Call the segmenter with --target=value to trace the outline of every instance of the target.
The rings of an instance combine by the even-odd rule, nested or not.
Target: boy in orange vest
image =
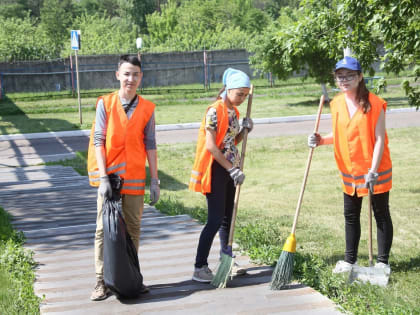
[[[393,238],[393,226],[389,209],[389,192],[392,186],[392,165],[388,145],[388,139],[385,127],[385,115],[387,102],[367,90],[359,62],[354,58],[347,56],[336,64],[335,71],[335,79],[342,93],[335,97],[330,103],[333,127],[333,132],[322,137],[318,134],[313,134],[308,137],[308,145],[313,148],[319,145],[334,144],[335,159],[342,179],[342,186],[344,194],[344,205],[346,248],[344,260],[339,260],[333,271],[334,273],[349,272],[356,263],[361,230],[360,217],[362,202],[362,197],[368,195],[368,188],[372,193],[372,205],[377,227],[378,253],[376,267],[385,269],[385,273],[389,274],[391,270],[388,261]]]
[[[160,193],[157,164],[157,155],[155,133],[155,119],[154,114],[155,104],[142,98],[136,91],[142,80],[141,64],[137,57],[125,55],[120,58],[116,77],[120,84],[120,89],[113,93],[99,97],[96,106],[96,116],[93,125],[90,139],[88,159],[88,171],[91,186],[99,186],[97,204],[97,217],[95,239],[95,266],[97,282],[90,300],[98,301],[108,297],[110,291],[105,286],[103,279],[103,237],[102,206],[104,198],[111,196],[112,191],[108,174],[116,174],[125,179],[121,190],[122,200],[122,212],[127,226],[127,230],[137,250],[139,245],[140,229],[140,223],[144,205],[144,196],[146,177],[146,169],[145,164],[147,159],[151,178],[150,191],[151,206],[158,201]],[[143,285],[142,293],[148,292],[148,288]]]
[[[240,132],[239,120],[239,112],[236,107],[240,105],[247,98],[250,88],[250,79],[244,72],[229,67],[223,74],[223,83],[225,87],[215,103],[208,107],[200,127],[195,160],[189,186],[190,190],[203,193],[206,197],[208,206],[208,220],[201,233],[197,250],[194,273],[192,279],[201,282],[211,282],[213,275],[208,266],[208,257],[213,240],[218,230],[220,238],[222,251],[227,248],[228,238],[232,216],[235,191],[235,185],[243,183],[245,176],[239,167],[240,161],[240,155],[235,145],[242,140],[244,127],[251,131],[253,124],[251,119],[243,119],[243,127]],[[234,265],[233,273],[244,274],[245,270]]]

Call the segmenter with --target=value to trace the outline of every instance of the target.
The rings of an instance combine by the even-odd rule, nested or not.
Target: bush
[[[0,288],[0,314],[39,314],[39,304],[41,299],[35,295],[33,288],[33,283],[35,279],[35,275],[34,271],[35,263],[33,259],[33,252],[23,248],[24,237],[22,232],[19,233],[12,229],[10,222],[10,215],[0,207],[0,237],[1,241],[0,248],[0,279],[1,283]]]

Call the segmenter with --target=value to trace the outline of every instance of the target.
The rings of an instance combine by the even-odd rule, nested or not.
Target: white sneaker
[[[351,264],[342,260],[341,260],[337,262],[335,267],[332,272],[335,274],[340,273],[351,272],[352,269],[356,264],[357,263]]]
[[[195,270],[193,274],[192,279],[193,280],[200,282],[208,283],[212,281],[213,277],[213,273],[212,272],[208,267],[209,266],[204,266],[200,268],[195,268]]]
[[[380,269],[384,269],[385,274],[389,276],[391,272],[391,269],[389,264],[386,264],[382,262],[377,262],[374,267]]]
[[[247,271],[246,270],[246,269],[241,267],[240,265],[235,262],[234,261],[234,266],[233,264],[231,275],[234,276],[238,276],[245,275]]]

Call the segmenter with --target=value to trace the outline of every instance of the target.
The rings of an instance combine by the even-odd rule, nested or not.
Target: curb
[[[73,131],[66,131],[22,134],[0,135],[0,141],[21,140],[26,140],[50,138],[77,137],[83,136],[90,137],[90,130],[77,130]],[[315,120],[317,115],[300,115],[298,116],[272,117],[273,118],[257,118],[253,119],[254,124],[267,124],[282,123]],[[198,122],[194,123],[170,124],[156,126],[156,131],[169,131],[176,130],[199,129],[201,123]],[[416,108],[412,107],[410,108],[400,108],[387,110],[387,114],[406,112],[417,112]],[[320,119],[328,119],[332,116],[329,114],[322,114]]]

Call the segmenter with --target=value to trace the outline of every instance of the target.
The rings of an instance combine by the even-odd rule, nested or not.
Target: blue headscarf
[[[227,68],[229,69],[226,69],[223,75],[223,79],[222,80],[225,87],[225,91],[220,95],[223,99],[226,99],[227,90],[232,89],[245,87],[250,89],[251,85],[250,80],[247,74],[239,70],[231,68]]]

